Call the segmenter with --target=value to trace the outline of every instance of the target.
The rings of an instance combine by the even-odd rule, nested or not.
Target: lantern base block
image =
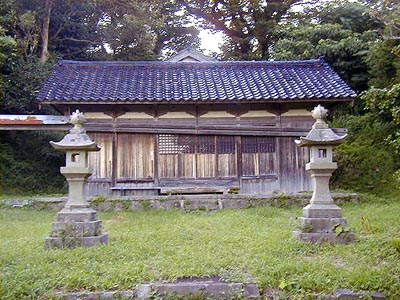
[[[90,208],[63,208],[57,215],[57,220],[60,222],[87,222],[96,221],[97,219],[97,215],[96,211]]]
[[[338,206],[335,204],[310,204],[303,208],[303,216],[307,218],[341,218],[342,216],[342,209]]]
[[[107,232],[102,234],[98,236],[84,237],[49,237],[45,239],[45,245],[46,249],[61,248],[87,247],[91,247],[94,246],[98,244],[108,244],[108,236]]]
[[[293,233],[295,238],[301,241],[305,242],[318,243],[349,244],[354,242],[355,240],[355,235],[352,233],[343,233],[339,234],[333,233],[324,233],[320,232],[314,233],[307,233],[299,231],[294,231]]]

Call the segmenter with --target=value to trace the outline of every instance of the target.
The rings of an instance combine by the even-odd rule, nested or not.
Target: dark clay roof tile
[[[331,68],[328,64],[319,59],[317,60],[273,62],[269,61],[251,62],[117,62],[90,62],[62,61],[57,64],[38,96],[39,101],[55,103],[70,102],[149,102],[160,103],[165,102],[232,101],[258,101],[327,98],[332,99],[354,98],[356,94],[349,87]]]

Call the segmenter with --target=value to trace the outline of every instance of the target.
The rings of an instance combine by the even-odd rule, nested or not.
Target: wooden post
[[[154,154],[153,159],[154,157],[153,163],[153,167],[154,185],[157,186],[159,185],[159,174],[158,170],[159,154],[159,147],[158,134],[154,134]]]
[[[242,177],[243,173],[242,162],[242,145],[241,136],[236,136],[236,142],[237,168],[237,173],[240,189],[242,186]]]
[[[118,161],[118,136],[116,130],[116,120],[117,116],[114,112],[112,115],[112,126],[113,130],[112,145],[112,171],[111,176],[112,186],[116,186],[117,182]]]

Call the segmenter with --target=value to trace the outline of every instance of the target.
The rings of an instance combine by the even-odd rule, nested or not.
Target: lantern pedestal
[[[293,232],[295,238],[305,242],[320,243],[326,242],[335,243],[341,243],[345,244],[354,242],[355,238],[354,234],[347,232],[347,219],[342,217],[342,209],[334,203],[330,195],[322,194],[320,198],[318,192],[314,188],[314,193],[310,204],[303,208],[303,217],[300,218],[301,224],[301,230]],[[322,186],[315,179],[314,185],[321,188]],[[318,178],[314,173],[312,178]],[[324,188],[325,188],[330,186],[326,184]]]
[[[108,244],[108,236],[106,233],[102,233],[102,221],[98,220],[95,211],[88,209],[81,210],[77,209],[74,209],[69,211],[62,211],[57,214],[57,221],[53,223],[53,227],[50,236],[45,239],[45,244],[46,248],[55,248],[74,247],[78,246],[89,247],[99,244]]]
[[[60,168],[61,173],[67,178],[69,193],[67,202],[64,207],[57,215],[57,221],[53,223],[52,231],[49,237],[45,239],[45,245],[47,249],[52,248],[74,247],[78,246],[89,247],[99,244],[108,244],[108,235],[102,232],[102,222],[97,219],[96,211],[91,208],[84,195],[84,187],[86,180],[91,174],[88,167],[88,151],[100,151],[95,142],[91,141],[82,125],[85,121],[83,114],[78,111],[71,116],[71,123],[75,125],[67,135],[59,142],[50,142],[55,149],[66,152],[66,166]]]
[[[306,164],[306,170],[311,173],[314,189],[310,204],[303,208],[303,217],[300,218],[301,222],[301,229],[294,232],[294,237],[302,241],[316,243],[330,242],[333,243],[350,243],[355,241],[355,235],[347,231],[347,219],[342,218],[342,209],[334,203],[330,193],[329,185],[329,181],[333,171],[337,168],[337,164],[332,161],[333,157],[333,146],[341,143],[346,137],[337,136],[322,119],[326,116],[326,111],[323,107],[319,106],[313,110],[313,117],[317,120],[312,129],[307,136],[296,142],[299,146],[310,146],[310,162]]]

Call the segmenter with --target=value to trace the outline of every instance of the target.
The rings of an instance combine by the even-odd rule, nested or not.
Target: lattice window
[[[198,136],[198,153],[215,153],[215,137],[213,136]]]
[[[230,154],[235,153],[235,137],[233,136],[218,136],[217,139],[217,153],[220,154]]]
[[[235,136],[214,136],[202,135],[198,136],[192,135],[185,135],[163,134],[159,134],[159,153],[162,154],[198,153],[207,154],[215,153],[222,154],[231,154],[235,153]]]
[[[195,147],[195,143],[194,136],[188,135],[183,135],[163,134],[159,134],[159,154],[169,154],[190,153],[194,153]]]
[[[242,137],[242,153],[274,153],[275,151],[275,138],[271,137],[260,137],[244,136],[246,137]]]
[[[275,139],[274,137],[257,137],[258,148],[258,152],[261,153],[274,153],[275,151],[276,144]]]
[[[191,135],[178,135],[178,144],[181,150],[180,154],[181,153],[195,153],[195,136]]]

